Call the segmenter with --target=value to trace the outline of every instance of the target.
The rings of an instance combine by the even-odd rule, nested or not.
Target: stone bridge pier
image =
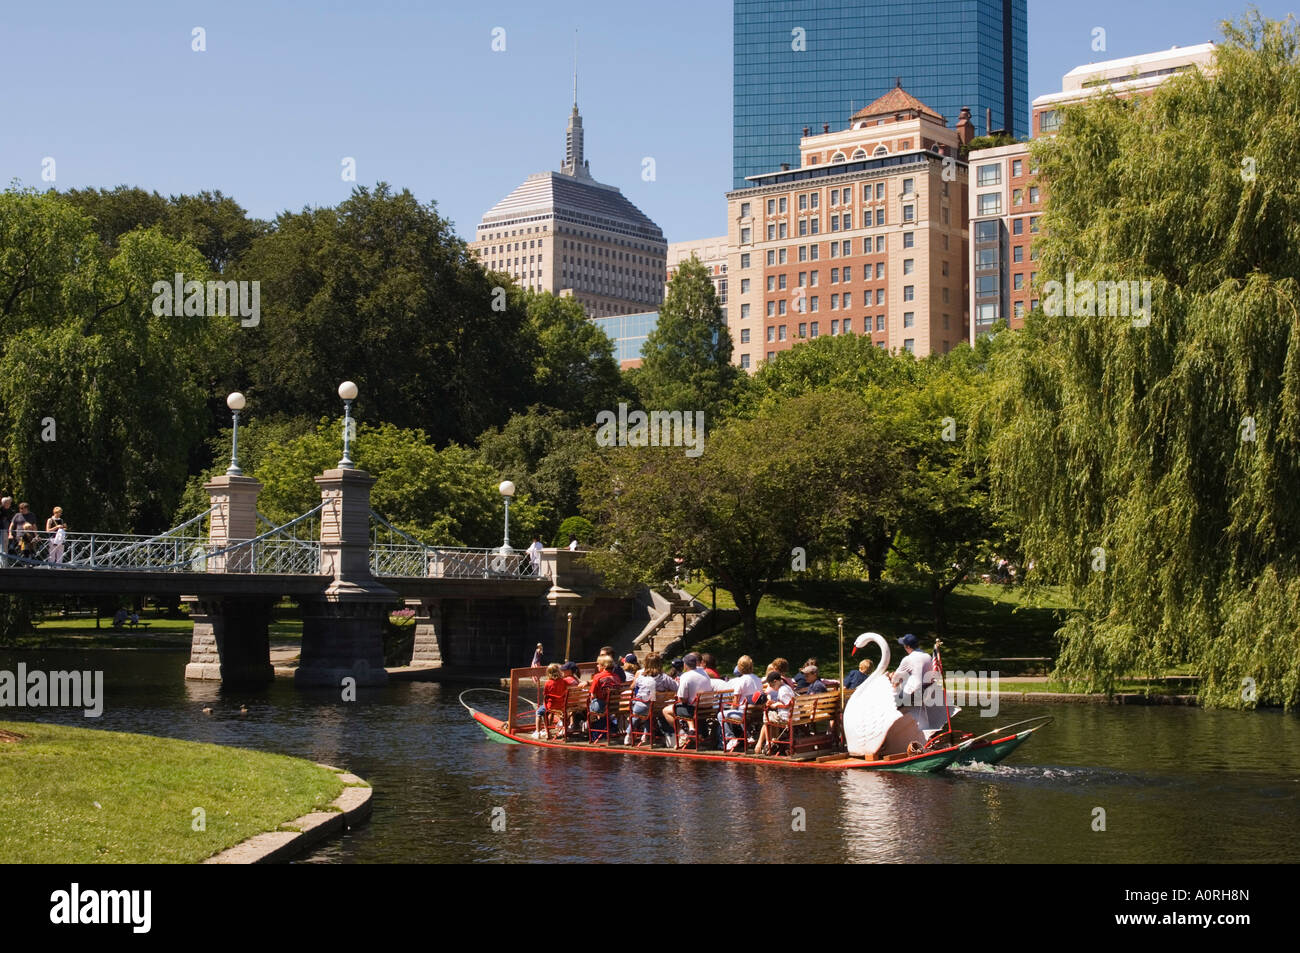
[[[186,595],[181,598],[189,607],[193,628],[191,658],[185,669],[186,679],[213,679],[232,684],[254,684],[268,682],[274,678],[269,652],[269,627],[272,609],[279,595],[242,594],[238,595]],[[209,543],[213,552],[220,552],[233,541],[251,539],[257,535],[257,500],[261,482],[248,476],[221,475],[205,485],[213,507],[210,522]],[[206,569],[215,572],[247,573],[251,568],[251,553],[246,548],[209,558]]]
[[[320,595],[300,598],[303,618],[302,652],[294,684],[305,687],[341,687],[345,678],[355,679],[354,685],[377,686],[387,682],[383,650],[383,632],[387,616],[400,597],[373,577],[370,568],[370,491],[375,481],[368,473],[355,469],[334,468],[315,478],[322,494],[321,527],[321,569],[334,578]]]

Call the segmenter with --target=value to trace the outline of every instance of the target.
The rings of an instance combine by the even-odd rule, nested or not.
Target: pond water
[[[361,692],[357,702],[344,703],[337,692],[299,692],[288,679],[250,691],[182,679],[187,652],[42,650],[0,653],[0,669],[99,669],[105,672],[106,700],[102,718],[86,719],[79,710],[0,710],[0,720],[30,719],[253,748],[321,761],[352,770],[375,786],[373,819],[303,859],[307,862],[574,861],[635,861],[1004,862],[1290,862],[1300,819],[1300,719],[1277,712],[1221,712],[1169,706],[1003,704],[996,720],[964,712],[955,725],[975,732],[1046,713],[1056,718],[997,768],[969,767],[926,776],[860,772],[835,773],[550,751],[489,743],[458,702],[463,686],[403,682]],[[478,691],[472,698],[482,711],[503,711],[504,697]],[[1105,811],[1105,831],[1093,831],[1096,807]],[[494,831],[492,820],[504,811],[505,831]]]

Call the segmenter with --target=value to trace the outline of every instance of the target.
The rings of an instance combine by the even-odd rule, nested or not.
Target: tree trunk
[[[941,639],[945,639],[947,634],[946,629],[946,607],[945,600],[947,591],[935,581],[931,581],[932,606],[937,636]]]

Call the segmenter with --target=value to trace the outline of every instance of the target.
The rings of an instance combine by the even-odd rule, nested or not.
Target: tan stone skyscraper
[[[525,288],[577,298],[591,318],[645,312],[657,308],[662,301],[667,247],[662,230],[614,187],[592,179],[584,151],[584,131],[577,103],[576,95],[566,130],[565,156],[559,170],[534,173],[484,215],[470,247],[488,270],[507,274]]]

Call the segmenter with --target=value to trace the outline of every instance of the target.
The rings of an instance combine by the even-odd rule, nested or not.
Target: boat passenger
[[[621,683],[626,680],[622,666],[619,664],[612,669],[617,683]],[[602,647],[598,656],[609,656],[612,660],[616,658],[613,648],[607,645]]]
[[[560,665],[566,689],[581,686],[580,669],[576,662],[570,660]],[[574,712],[569,727],[571,733],[580,733],[582,717],[580,712]]]
[[[544,705],[536,712],[536,737],[542,737],[544,728],[548,739],[550,726],[556,719],[562,723],[569,685],[564,677],[562,667],[557,663],[551,663],[547,668],[547,679],[543,692]]]
[[[762,694],[763,681],[753,673],[753,659],[746,654],[738,659],[733,678],[727,683],[727,688],[732,694],[730,702],[724,710],[723,724],[727,738],[726,751],[732,751],[739,746],[741,730],[747,731],[751,720],[749,716],[749,704],[756,694]],[[739,717],[742,711],[746,713],[746,725],[739,725]]]
[[[629,682],[634,681],[640,668],[640,665],[634,653],[629,653],[621,659],[621,664],[625,677],[625,681]]]
[[[794,691],[798,691],[798,686],[794,679],[789,676],[789,662],[784,658],[777,657],[769,666],[769,671],[776,670],[781,676],[784,683]]]
[[[805,694],[815,694],[824,693],[829,690],[826,684],[818,676],[818,670],[814,665],[809,665],[801,670],[800,674],[803,678],[805,686]]]
[[[663,715],[670,725],[675,725],[674,716],[688,718],[694,715],[696,699],[700,693],[712,690],[711,679],[702,671],[700,657],[694,652],[687,654],[682,661],[685,669],[680,680],[676,699],[664,707]]]
[[[593,716],[604,715],[609,706],[611,692],[621,691],[621,683],[617,679],[615,662],[611,656],[603,654],[597,658],[597,671],[593,676],[589,687],[591,699],[589,709]],[[606,719],[591,717],[588,729],[597,727],[597,721],[602,728]]]
[[[671,678],[675,681],[680,679],[684,668],[682,659],[679,658],[672,661],[668,673]]]
[[[947,719],[947,712],[944,706],[932,697],[933,693],[928,689],[934,680],[933,661],[931,655],[919,649],[919,641],[914,634],[908,633],[897,641],[907,652],[891,676],[891,682],[898,691],[900,708],[914,719],[923,731],[936,730],[944,726]]]
[[[625,736],[625,744],[632,745],[632,729],[645,730],[645,721],[656,716],[653,706],[658,688],[658,677],[663,676],[660,668],[661,662],[657,654],[652,653],[647,656],[645,667],[637,674],[633,683],[632,707],[629,715],[627,732]],[[643,745],[651,741],[648,735],[642,737],[638,744]]]
[[[677,680],[663,671],[663,663],[662,656],[654,652],[647,654],[642,674],[652,674],[655,679],[655,692],[675,692],[679,689]],[[665,721],[662,712],[656,711],[657,724],[661,733],[666,737],[672,734],[671,723]]]
[[[720,676],[716,668],[717,663],[713,655],[709,653],[703,653],[700,657],[704,672],[712,679],[719,679]]]
[[[845,688],[849,690],[854,690],[867,679],[872,667],[872,663],[870,659],[862,659],[859,664],[858,669],[849,673],[845,680]]]
[[[757,750],[765,754],[770,753],[770,742],[767,718],[783,723],[789,721],[795,695],[794,689],[787,685],[778,668],[767,675],[767,708],[770,713],[765,719],[757,744]]]

